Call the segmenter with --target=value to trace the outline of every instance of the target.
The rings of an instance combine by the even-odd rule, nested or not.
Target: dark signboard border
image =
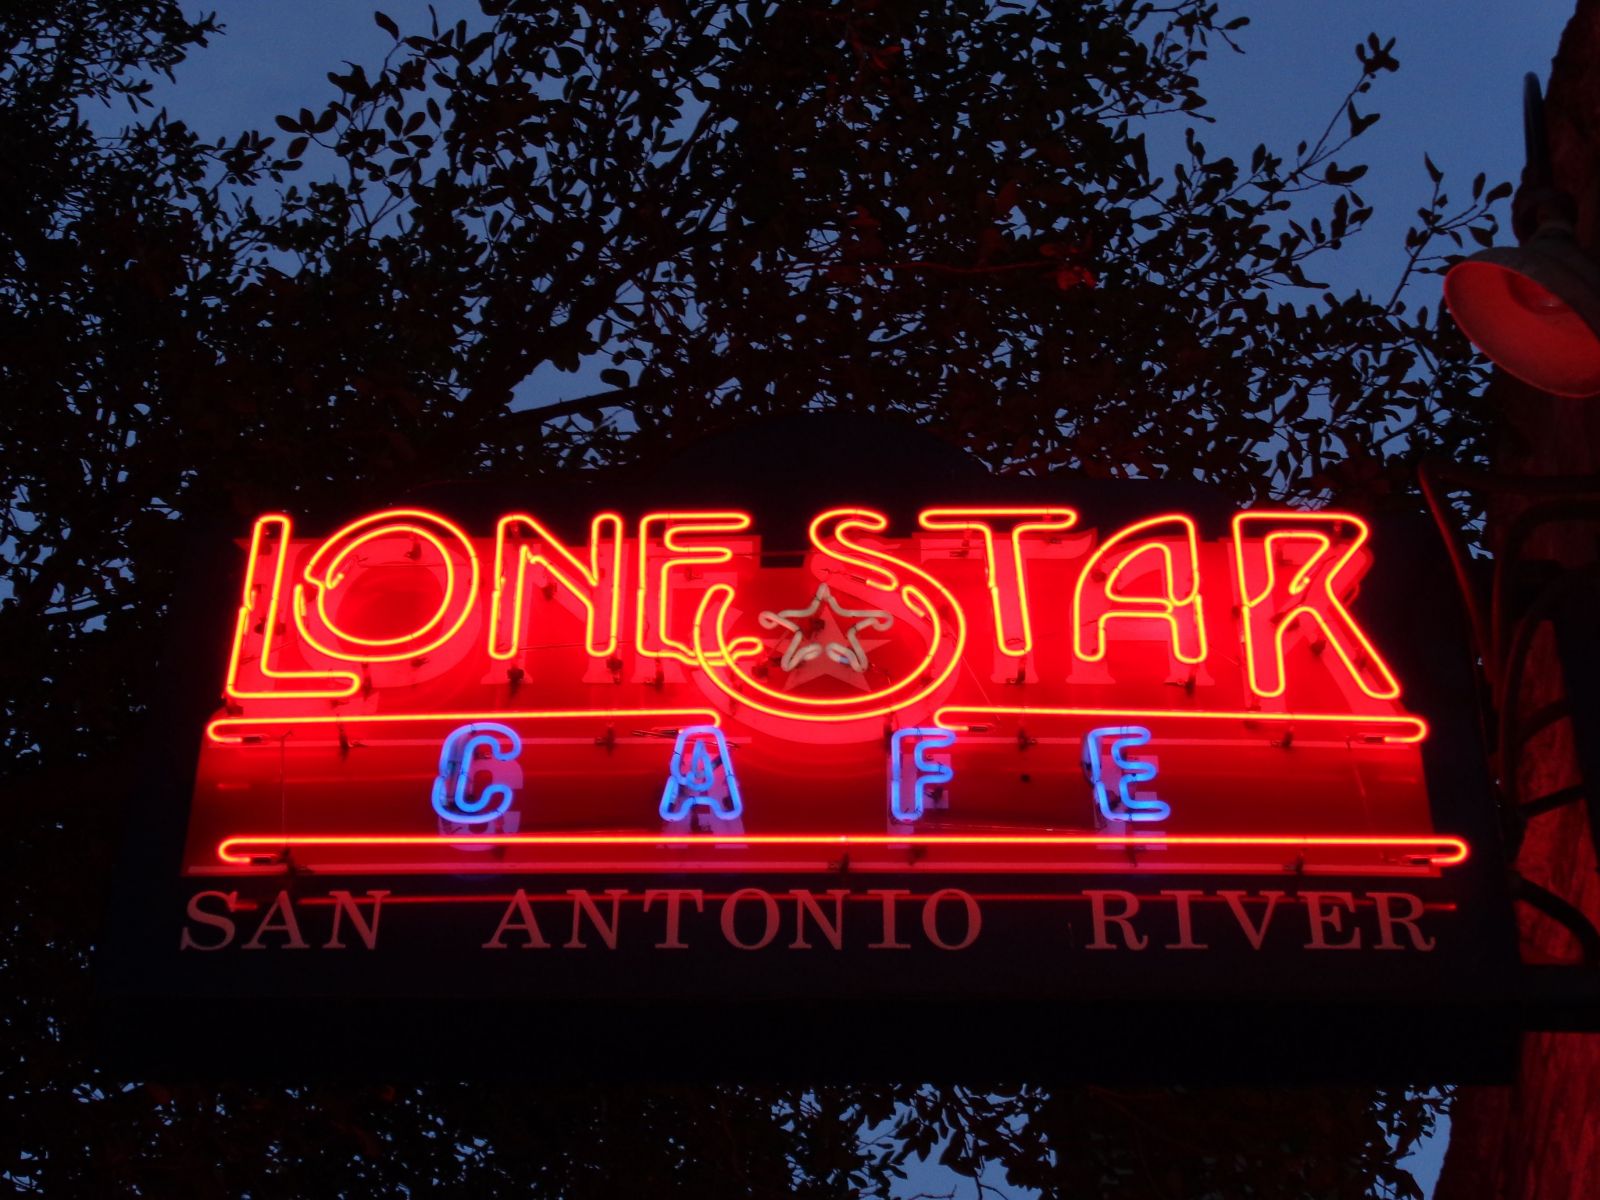
[[[1374,519],[1375,565],[1364,581],[1359,611],[1404,682],[1406,705],[1431,723],[1423,751],[1436,831],[1465,837],[1474,854],[1439,880],[1166,876],[1155,887],[1320,892],[1401,891],[1447,897],[1458,904],[1437,952],[1313,952],[1269,941],[1264,949],[1089,951],[1087,900],[985,903],[986,943],[960,951],[868,952],[860,928],[843,951],[738,950],[710,923],[698,951],[656,951],[660,928],[625,921],[617,950],[562,946],[572,930],[557,919],[545,930],[551,950],[478,951],[459,913],[428,904],[383,920],[410,931],[404,949],[273,951],[224,963],[178,948],[186,898],[204,887],[325,899],[332,890],[415,892],[439,882],[295,876],[237,882],[180,878],[179,868],[200,732],[214,708],[242,570],[234,528],[199,533],[171,618],[175,636],[159,667],[162,691],[129,792],[123,850],[97,972],[102,1046],[113,1068],[162,1077],[862,1078],[1111,1078],[1162,1082],[1500,1080],[1513,1072],[1517,1019],[1515,938],[1462,624],[1444,553],[1421,518]],[[736,504],[752,510],[767,545],[800,545],[812,511],[844,501],[879,505],[905,530],[923,502],[1074,503],[1102,529],[1175,505],[1195,515],[1204,538],[1225,536],[1233,507],[1208,488],[1150,482],[994,478],[960,453],[894,423],[821,418],[764,425],[692,446],[668,468],[579,485],[481,486],[421,497],[470,526],[487,526],[500,511],[530,507],[576,527],[603,488],[605,506],[625,514],[675,500],[692,508]],[[480,878],[447,881],[455,893],[667,888],[809,890],[986,890],[981,878],[844,875],[795,877]],[[1151,878],[1005,876],[990,892],[1151,888]],[[457,906],[486,916],[491,933],[499,916],[493,904]],[[1171,904],[1152,919],[1173,937]],[[914,934],[920,917],[908,905],[901,919]],[[689,957],[702,982],[683,986]],[[1229,926],[1204,919],[1197,938]],[[1304,905],[1290,911],[1305,934]]]

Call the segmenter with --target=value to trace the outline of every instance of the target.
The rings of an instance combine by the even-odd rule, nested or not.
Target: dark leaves
[[[1380,119],[1381,114],[1377,113],[1362,115],[1357,112],[1353,100],[1347,102],[1346,110],[1349,126],[1349,133],[1352,138],[1360,136],[1364,131]]]
[[[1374,32],[1369,34],[1365,44],[1358,43],[1355,49],[1356,55],[1368,75],[1374,75],[1384,72],[1398,71],[1400,64],[1391,53],[1396,43],[1396,39],[1392,38],[1382,42]]]

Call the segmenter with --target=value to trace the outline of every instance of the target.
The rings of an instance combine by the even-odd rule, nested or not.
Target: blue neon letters
[[[439,772],[432,789],[432,805],[438,816],[447,821],[468,824],[485,824],[505,814],[513,801],[513,788],[507,784],[495,782],[487,784],[474,794],[470,789],[476,772],[473,763],[488,757],[504,762],[515,760],[521,753],[522,743],[516,732],[501,723],[477,722],[458,727],[444,739],[440,755]]]
[[[707,806],[714,816],[727,820],[739,818],[742,813],[742,801],[725,736],[717,726],[701,725],[683,728],[678,733],[669,771],[669,777],[660,802],[660,817],[667,822],[681,820],[697,805]]]
[[[930,751],[945,749],[954,744],[956,737],[953,732],[939,728],[915,727],[897,731],[892,735],[890,751],[890,808],[895,821],[914,822],[924,814],[926,794],[930,788],[947,784],[953,779],[953,769],[948,763],[933,761],[927,757]],[[908,781],[904,776],[905,741],[917,739],[911,755],[913,773]]]
[[[1126,751],[1150,743],[1152,735],[1147,728],[1140,726],[1097,727],[1084,736],[1082,761],[1085,775],[1092,785],[1097,806],[1105,819],[1117,821],[1157,821],[1166,819],[1172,810],[1168,804],[1152,797],[1136,798],[1132,793],[1134,786],[1151,782],[1157,775],[1156,764],[1126,757]],[[1116,803],[1112,803],[1104,773],[1104,759],[1107,754],[1116,770]]]

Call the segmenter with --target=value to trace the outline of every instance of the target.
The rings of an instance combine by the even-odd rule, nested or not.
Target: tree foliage
[[[1469,455],[1484,437],[1483,368],[1439,313],[1408,308],[1405,281],[1470,239],[1492,241],[1503,184],[1453,206],[1435,168],[1392,295],[1334,294],[1315,282],[1320,262],[1355,239],[1370,216],[1351,145],[1375,119],[1370,92],[1399,62],[1376,35],[1355,49],[1351,86],[1322,134],[1237,161],[1207,151],[1197,70],[1244,25],[1205,0],[911,3],[899,0],[608,5],[485,0],[478,18],[409,32],[377,13],[394,46],[384,62],[332,70],[330,94],[260,130],[209,143],[150,101],[151,85],[220,31],[171,0],[13,0],[0,11],[0,151],[17,169],[0,199],[0,445],[3,689],[9,762],[78,787],[136,727],[151,698],[148,661],[172,588],[183,517],[246,518],[271,506],[324,516],[386,502],[435,480],[546,477],[657,457],[692,434],[765,415],[832,407],[904,415],[963,445],[997,472],[1197,478],[1250,497],[1406,504],[1412,459],[1439,445]],[[4,1179],[38,1191],[173,1195],[393,1194],[453,1185],[481,1194],[601,1195],[672,1188],[703,1195],[881,1193],[910,1156],[936,1152],[959,1171],[1064,1196],[1339,1196],[1416,1193],[1397,1158],[1432,1118],[1430,1103],[1409,1093],[1338,1092],[1284,1106],[1269,1094],[895,1087],[824,1089],[167,1088],[116,1084],[86,1065],[83,1027],[96,898],[78,886],[108,856],[106,803],[87,798],[47,823],[6,805],[11,874],[3,957],[17,993],[5,1016]],[[530,381],[579,370],[606,390],[550,405]],[[132,109],[120,134],[100,136],[109,104]]]

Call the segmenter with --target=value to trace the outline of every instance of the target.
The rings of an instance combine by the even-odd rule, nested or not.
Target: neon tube
[[[247,734],[239,731],[254,727],[303,726],[362,726],[436,721],[456,724],[484,721],[591,719],[610,721],[628,718],[689,718],[692,724],[720,725],[721,717],[714,710],[678,708],[642,708],[638,709],[597,709],[419,713],[411,714],[368,714],[275,717],[231,717],[214,719],[206,727],[207,738],[217,743],[239,743]]]
[[[645,834],[364,835],[294,834],[233,835],[221,840],[216,848],[219,861],[247,866],[253,857],[298,846],[401,847],[452,846],[473,844],[542,847],[567,847],[807,846],[845,848],[854,846],[1095,847],[1134,849],[1180,846],[1385,849],[1408,851],[1438,867],[1463,864],[1471,854],[1465,839],[1439,835],[1264,835],[968,834],[724,834],[651,833]]]
[[[1098,722],[1121,720],[1152,722],[1167,720],[1195,720],[1251,722],[1367,725],[1393,729],[1393,733],[1381,735],[1385,744],[1414,744],[1424,740],[1429,735],[1426,720],[1414,715],[1389,715],[1160,709],[984,706],[953,705],[937,709],[933,719],[936,724],[958,731],[968,730],[970,718],[1002,717],[1035,718],[1063,717]]]

